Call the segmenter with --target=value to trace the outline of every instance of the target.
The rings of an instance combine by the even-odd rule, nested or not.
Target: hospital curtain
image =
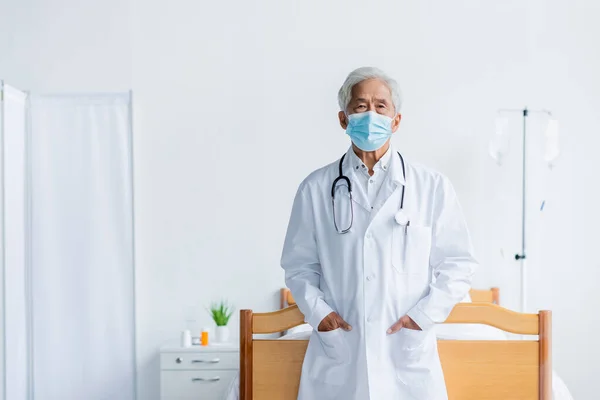
[[[32,391],[34,400],[133,400],[135,396],[135,345],[132,162],[132,147],[130,94],[81,96],[30,96],[30,141],[29,145],[31,216],[31,325]]]

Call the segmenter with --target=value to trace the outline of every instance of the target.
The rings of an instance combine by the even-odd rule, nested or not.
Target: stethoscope
[[[339,161],[339,175],[333,182],[331,190],[333,213],[333,220],[336,231],[340,234],[346,234],[352,229],[354,214],[353,210],[352,189],[352,184],[349,178],[343,174],[342,168],[346,153],[344,154]],[[347,229],[340,230],[336,222],[335,203],[335,190],[339,181],[343,181],[347,184],[349,199],[350,197],[350,212],[351,216],[350,220],[350,224]],[[405,227],[405,234],[410,222],[403,210],[405,191],[405,185],[403,185],[402,190],[400,206],[400,210],[394,216],[396,223]],[[405,164],[402,155],[398,152],[401,161],[404,180],[406,181],[406,177]]]

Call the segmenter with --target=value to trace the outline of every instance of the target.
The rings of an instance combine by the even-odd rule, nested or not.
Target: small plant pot
[[[227,326],[218,326],[216,327],[215,336],[215,342],[220,343],[227,343],[229,340],[230,334],[229,327]]]

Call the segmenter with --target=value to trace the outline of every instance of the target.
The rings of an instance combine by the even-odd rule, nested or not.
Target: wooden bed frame
[[[469,293],[471,298],[472,302],[477,302],[492,303],[500,306],[500,299],[499,288],[495,287],[491,288],[486,290],[471,289]],[[295,305],[296,303],[291,293],[290,289],[286,288],[280,288],[280,309],[282,309],[292,305]]]
[[[438,340],[438,346],[448,392],[449,400],[551,400],[552,376],[551,337],[551,311],[541,311],[537,314],[524,314],[511,311],[492,303],[475,302],[458,304],[444,323],[474,323],[490,325],[507,332],[524,335],[538,335],[534,340],[483,341],[463,340]],[[277,311],[265,313],[255,313],[251,310],[240,310],[240,400],[293,400],[297,398],[302,365],[308,342],[307,340],[257,339],[253,335],[278,333],[304,323],[304,317],[296,304]]]

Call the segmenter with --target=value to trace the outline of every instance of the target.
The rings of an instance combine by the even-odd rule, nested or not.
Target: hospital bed
[[[499,290],[494,288],[489,290],[471,290],[470,295],[472,303],[462,303],[456,307],[445,324],[436,326],[439,348],[450,400],[540,399],[572,400],[570,393],[560,378],[552,371],[551,358],[551,312],[543,311],[538,314],[521,314],[499,307]],[[303,358],[312,329],[305,321],[288,289],[280,290],[280,310],[268,313],[254,313],[250,310],[242,310],[240,314],[241,361],[240,374],[231,384],[225,400],[284,400],[296,398]],[[508,341],[507,332],[518,334],[535,335],[533,340]],[[256,335],[280,333],[287,332],[281,338],[258,339]]]

